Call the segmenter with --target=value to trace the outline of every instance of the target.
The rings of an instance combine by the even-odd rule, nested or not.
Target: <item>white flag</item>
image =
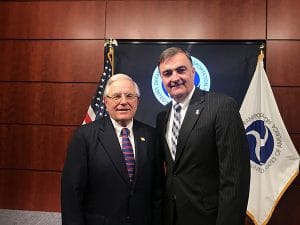
[[[261,54],[258,61],[255,72],[252,79],[241,107],[240,111],[246,131],[250,149],[251,177],[249,199],[247,209],[247,213],[256,225],[263,225],[267,224],[279,200],[287,188],[296,177],[299,171],[299,156],[291,140],[283,122],[274,97],[266,74],[264,69],[263,58],[263,54]]]

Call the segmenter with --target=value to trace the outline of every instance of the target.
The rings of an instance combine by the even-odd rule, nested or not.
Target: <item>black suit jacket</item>
[[[161,165],[157,153],[157,142],[156,135],[153,128],[135,120],[133,123],[133,130],[135,137],[135,159],[136,163],[134,180],[132,184],[130,183],[120,146],[111,121],[108,117],[83,126],[76,130],[69,146],[61,181],[61,199],[62,221],[62,225],[112,225],[127,224],[140,225],[159,224],[159,205],[161,190]]]
[[[165,224],[169,225],[173,225],[174,217],[180,225],[240,225],[244,224],[245,214],[247,205],[250,179],[250,166],[248,145],[243,124],[235,102],[229,97],[215,93],[205,92],[196,89],[193,95],[181,127],[178,139],[175,161],[173,161],[165,138],[166,127],[170,111],[170,106],[167,110],[160,113],[157,118],[157,126],[161,139],[162,146],[165,156],[167,179],[166,185],[165,220]]]

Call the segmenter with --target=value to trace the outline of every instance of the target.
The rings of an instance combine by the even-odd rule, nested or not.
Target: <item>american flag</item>
[[[104,103],[103,102],[103,93],[108,79],[112,76],[113,70],[114,53],[113,44],[111,40],[110,41],[105,43],[104,52],[104,71],[101,77],[95,94],[92,99],[92,100],[82,124],[86,124],[98,119],[104,116],[107,116],[107,114]]]

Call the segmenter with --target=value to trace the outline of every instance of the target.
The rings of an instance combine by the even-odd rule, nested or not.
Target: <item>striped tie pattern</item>
[[[135,163],[134,157],[133,150],[129,137],[129,129],[127,128],[122,128],[121,132],[122,142],[122,150],[125,162],[127,169],[130,182],[132,182],[134,177]]]
[[[179,135],[180,125],[181,117],[180,110],[181,112],[181,107],[178,103],[173,106],[174,111],[174,115],[172,128],[171,147],[171,154],[174,161],[175,159],[176,151],[178,135]]]

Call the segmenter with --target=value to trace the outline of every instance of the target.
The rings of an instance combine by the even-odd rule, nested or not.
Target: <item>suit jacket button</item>
[[[131,218],[132,217],[128,216],[125,218],[125,222],[128,223],[132,222]]]
[[[173,177],[176,177],[177,175],[177,173],[175,171],[173,174]]]

